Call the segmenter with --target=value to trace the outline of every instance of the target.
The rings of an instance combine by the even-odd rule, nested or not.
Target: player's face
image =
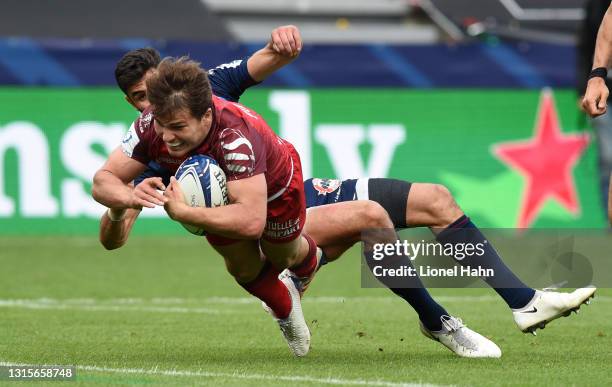
[[[128,89],[125,97],[128,103],[141,112],[150,106],[147,96],[146,91],[146,80],[153,74],[154,70],[150,68],[145,74],[139,81]]]
[[[168,119],[162,120],[156,118],[154,127],[157,135],[162,138],[168,149],[170,156],[179,158],[184,156],[201,144],[208,134],[212,123],[212,109],[208,110],[201,119],[196,118],[188,110],[181,110]]]

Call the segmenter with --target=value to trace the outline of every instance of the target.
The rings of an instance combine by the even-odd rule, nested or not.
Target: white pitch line
[[[210,378],[224,378],[248,380],[255,380],[276,381],[280,380],[290,382],[301,382],[336,385],[357,385],[372,386],[395,387],[440,387],[440,385],[415,383],[409,382],[395,382],[380,380],[350,379],[330,378],[320,378],[308,376],[292,376],[240,373],[236,372],[230,373],[202,371],[192,371],[172,369],[173,370],[161,370],[157,368],[147,369],[123,368],[115,368],[85,365],[77,365],[75,369],[84,371],[118,373],[123,374],[139,374],[148,375],[171,376],[197,377]],[[29,367],[36,366],[31,364],[22,364],[3,361],[0,361],[0,366],[6,366]]]
[[[90,305],[125,306],[147,304],[145,305],[196,304],[256,304],[260,302],[254,297],[214,297],[192,298],[153,298],[149,299],[141,298],[124,298],[104,299],[86,298],[58,299],[46,297],[31,299],[0,299],[0,304],[5,303],[32,303],[44,305],[62,304],[80,306]],[[398,298],[390,294],[387,296],[350,296],[345,297],[339,296],[305,296],[301,303],[312,303],[316,304],[354,302],[392,302],[398,299]],[[434,296],[435,299],[442,302],[490,302],[501,301],[500,297],[494,295],[474,296]],[[612,297],[608,296],[596,296],[594,301],[608,302],[612,301]]]
[[[184,313],[207,314],[219,315],[248,313],[248,309],[237,309],[231,310],[223,309],[224,306],[239,305],[257,305],[259,301],[252,297],[210,297],[200,299],[162,298],[148,299],[128,298],[101,300],[89,298],[66,299],[62,300],[49,298],[31,299],[0,299],[0,308],[18,308],[36,310],[68,310],[116,312]],[[301,302],[305,304],[375,303],[382,304],[397,302],[397,298],[392,296],[386,297],[305,297]],[[439,296],[434,298],[439,302],[447,303],[460,302],[485,303],[503,302],[498,296]],[[597,296],[593,302],[612,302],[612,297],[606,296]],[[201,306],[212,304],[222,307],[218,309]]]
[[[170,313],[186,313],[209,314],[230,314],[234,313],[233,311],[223,310],[222,311],[214,309],[197,307],[196,308],[180,307],[137,306],[111,305],[80,305],[72,303],[64,303],[58,302],[54,303],[46,302],[42,303],[28,300],[0,300],[0,307],[29,309],[40,310],[72,310],[116,312],[147,312]]]

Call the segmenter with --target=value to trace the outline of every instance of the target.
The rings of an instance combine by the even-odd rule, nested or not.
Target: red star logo
[[[541,94],[534,136],[530,139],[526,140],[496,144],[493,147],[493,152],[498,158],[525,178],[525,187],[523,191],[517,227],[522,228],[529,227],[535,220],[546,200],[550,198],[556,201],[573,214],[579,213],[579,206],[572,171],[589,142],[589,138],[586,133],[574,134],[563,134],[560,127],[552,92],[546,88]]]

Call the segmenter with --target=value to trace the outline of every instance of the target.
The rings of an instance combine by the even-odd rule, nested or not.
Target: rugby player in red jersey
[[[184,58],[176,60],[168,58],[161,62],[156,71],[146,82],[148,98],[152,105],[142,113],[129,130],[120,148],[112,152],[107,161],[94,177],[93,195],[96,200],[110,208],[137,208],[164,205],[171,219],[203,228],[208,232],[208,240],[225,259],[228,270],[239,284],[270,307],[291,349],[296,356],[306,356],[310,343],[310,334],[301,310],[299,293],[290,277],[279,280],[279,269],[289,268],[298,278],[311,279],[318,266],[319,256],[314,241],[302,233],[306,216],[302,174],[299,156],[292,145],[281,139],[272,131],[260,116],[243,106],[212,96],[206,72],[197,63]],[[162,198],[159,194],[142,197],[135,195],[129,184],[144,171],[151,160],[173,173],[189,155],[206,154],[216,159],[226,174],[230,203],[226,206],[214,208],[192,208],[185,204],[177,182],[173,177]]]
[[[292,25],[276,27],[271,33],[270,39],[265,46],[248,57],[219,65],[209,71],[209,78],[214,94],[227,100],[237,102],[244,90],[263,81],[271,74],[292,61],[298,56],[302,48],[302,42],[299,29]],[[150,104],[146,92],[146,80],[154,71],[161,60],[159,52],[152,48],[143,48],[130,51],[123,56],[117,64],[115,70],[115,78],[119,88],[123,91],[126,101],[140,112],[144,111]],[[117,209],[109,208],[100,221],[100,240],[103,246],[108,249],[115,249],[120,247],[126,242],[132,227],[142,209]],[[152,162],[150,168],[135,180],[135,186],[150,177],[160,176],[160,168]],[[153,189],[156,185],[150,181],[139,187],[136,193],[145,188]]]

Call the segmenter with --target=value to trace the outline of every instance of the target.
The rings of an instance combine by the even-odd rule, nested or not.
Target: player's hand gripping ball
[[[176,171],[175,176],[183,192],[184,200],[186,204],[192,207],[206,207],[211,208],[221,206],[228,204],[228,195],[225,174],[214,159],[203,155],[194,155],[185,160]],[[186,224],[182,224],[184,228],[193,234],[198,235],[206,235],[205,229]]]

